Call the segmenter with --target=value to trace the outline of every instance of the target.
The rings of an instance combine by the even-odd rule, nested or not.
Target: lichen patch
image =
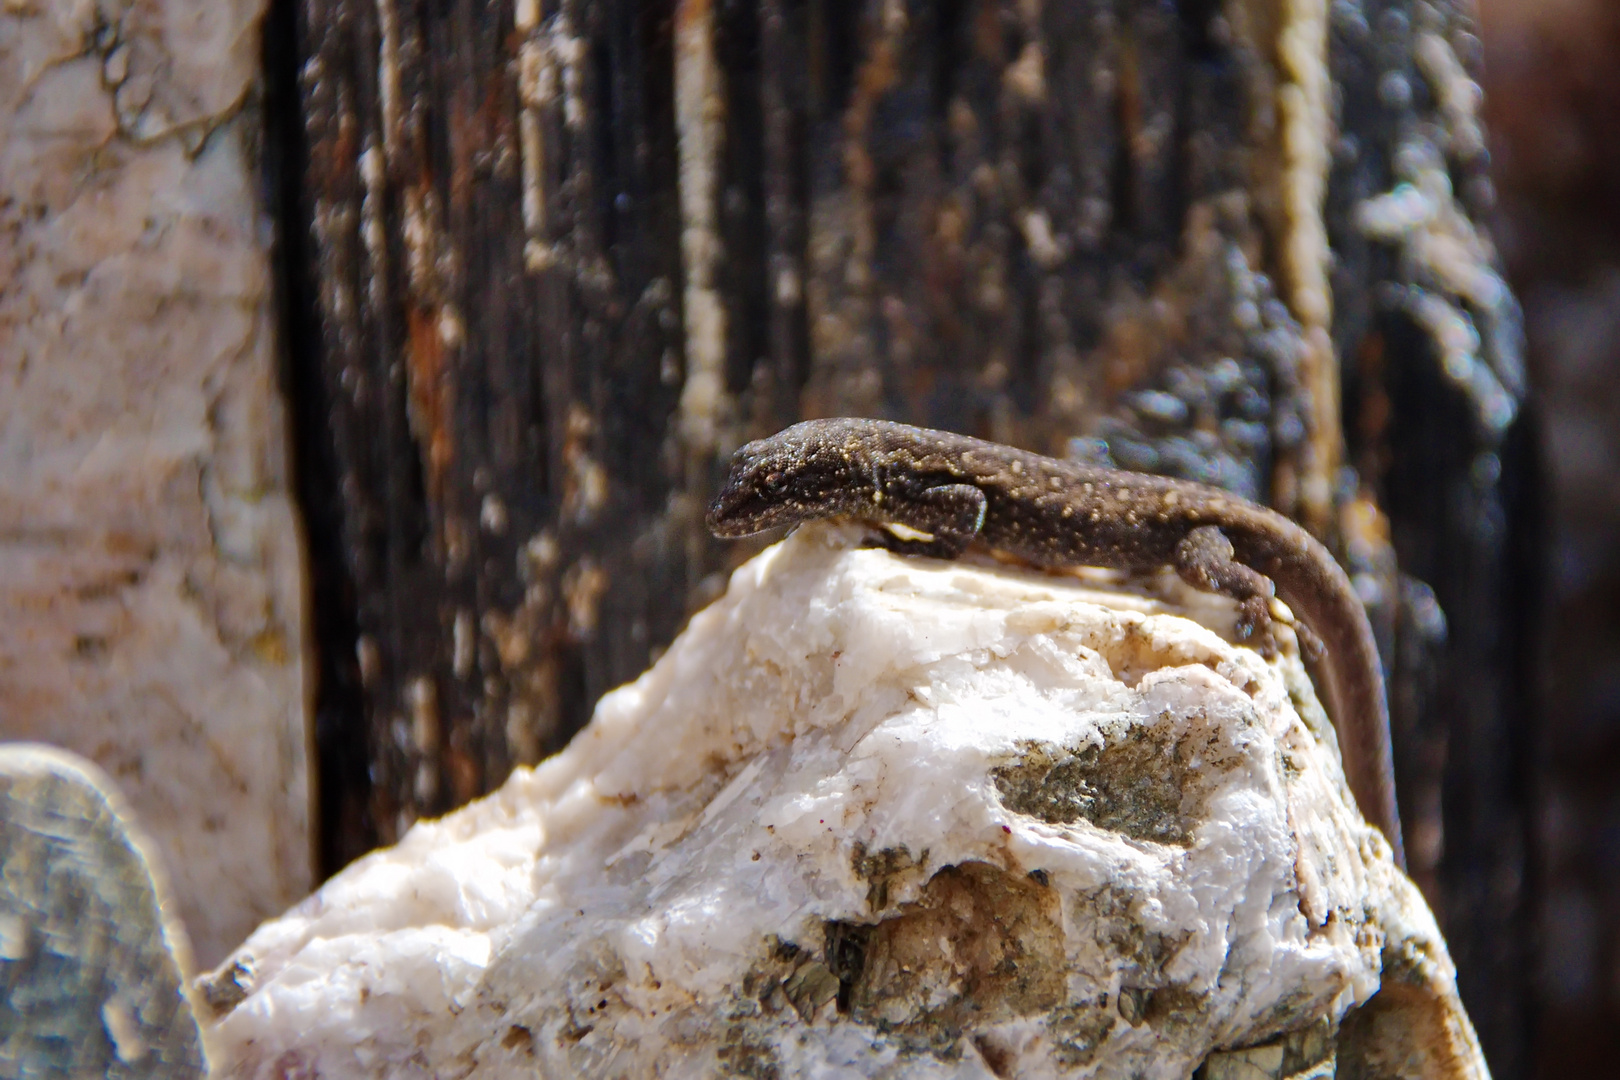
[[[866,929],[859,968],[852,971],[845,955],[841,975],[848,983],[848,1011],[853,1018],[896,1034],[919,1036],[932,1033],[956,1040],[963,1030],[1014,1017],[1040,1015],[1063,1001],[1065,948],[1057,893],[1026,876],[981,862],[943,868],[929,880],[916,901],[900,905],[899,913]]]
[[[1154,722],[1132,733],[1131,737],[1102,746],[1089,745],[1072,749],[1031,742],[1022,744],[1018,760],[990,770],[998,795],[1008,810],[1053,824],[1072,824],[1084,820],[1101,829],[1121,833],[1140,842],[1187,846],[1199,822],[1204,819],[1203,805],[1216,781],[1217,766],[1237,752],[1226,746],[1201,714],[1193,724],[1176,723],[1174,715],[1166,711]]]

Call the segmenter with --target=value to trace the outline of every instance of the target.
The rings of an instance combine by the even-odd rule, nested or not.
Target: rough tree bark
[[[867,0],[526,0],[491,5],[289,0],[271,27],[271,165],[279,177],[284,284],[321,657],[320,763],[326,869],[484,791],[567,740],[603,691],[638,674],[743,555],[707,538],[700,513],[732,448],[804,415],[879,415],[1221,484],[1295,515],[1336,545],[1362,588],[1386,649],[1412,869],[1445,922],[1470,1007],[1499,1075],[1516,1075],[1523,1055],[1522,755],[1526,476],[1516,309],[1476,223],[1489,201],[1469,15],[1445,0]]]

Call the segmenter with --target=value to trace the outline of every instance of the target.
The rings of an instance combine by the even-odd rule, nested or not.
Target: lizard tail
[[[1289,522],[1289,534],[1279,544],[1274,523],[1266,530],[1231,530],[1237,558],[1272,578],[1279,597],[1326,647],[1317,659],[1306,664],[1334,724],[1349,787],[1365,817],[1383,832],[1393,850],[1398,867],[1405,868],[1404,846],[1395,789],[1386,690],[1381,661],[1368,617],[1349,577],[1323,545],[1297,524]]]

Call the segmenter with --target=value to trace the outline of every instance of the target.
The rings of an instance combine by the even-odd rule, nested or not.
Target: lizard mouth
[[[722,538],[746,537],[766,530],[778,523],[773,518],[781,516],[782,509],[780,503],[764,497],[760,492],[762,480],[753,464],[744,460],[735,462],[726,482],[707,510],[706,523],[712,534]]]
[[[749,500],[747,494],[728,488],[715,498],[708,508],[706,516],[706,524],[713,535],[723,538],[747,536],[758,530],[747,526],[748,519],[754,515],[748,514],[746,505]]]

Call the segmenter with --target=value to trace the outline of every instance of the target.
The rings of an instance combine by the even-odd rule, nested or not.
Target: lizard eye
[[[764,482],[767,487],[774,488],[781,484],[783,475],[780,471],[772,471],[765,476]]]

